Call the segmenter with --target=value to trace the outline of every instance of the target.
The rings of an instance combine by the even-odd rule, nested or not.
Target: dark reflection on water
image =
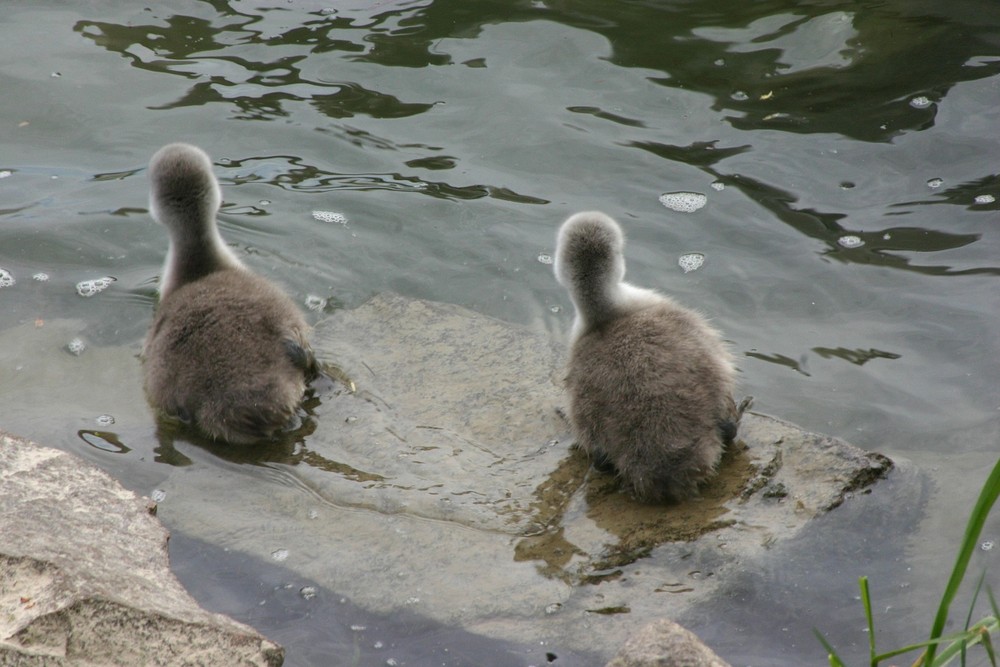
[[[475,37],[487,24],[547,19],[603,34],[613,45],[612,62],[624,67],[639,67],[664,72],[651,79],[666,86],[707,93],[715,98],[714,108],[739,130],[765,129],[799,133],[835,133],[866,141],[890,141],[901,133],[932,128],[939,103],[956,84],[1000,74],[1000,48],[993,28],[1000,20],[1000,5],[970,1],[947,4],[901,0],[873,4],[773,1],[748,3],[690,2],[531,2],[438,0],[425,6],[414,2],[372,16],[360,25],[331,11],[315,10],[315,19],[271,32],[259,26],[263,16],[242,13],[223,1],[211,3],[220,13],[219,23],[175,14],[148,25],[124,25],[80,20],[75,29],[99,45],[128,57],[135,66],[200,80],[213,59],[228,65],[223,72],[194,84],[185,97],[161,109],[226,101],[237,108],[237,119],[268,119],[288,115],[283,106],[288,100],[307,101],[332,119],[360,114],[389,119],[419,114],[433,107],[433,102],[406,102],[355,83],[304,78],[299,65],[310,54],[344,52],[353,60],[395,67],[426,67],[450,64],[450,56],[435,52],[435,44],[444,37]],[[263,62],[225,53],[232,47],[249,44],[300,47],[301,53]],[[643,121],[609,115],[616,122],[642,127]],[[578,106],[574,112],[604,114]]]
[[[922,206],[944,204],[949,204],[967,207],[971,210],[983,211],[990,210],[1000,210],[1000,174],[992,174],[975,180],[950,187],[935,195],[935,199],[903,202],[893,205],[898,207],[911,206]]]
[[[379,118],[399,118],[421,113],[432,107],[432,103],[408,103],[353,82],[317,80],[304,76],[299,64],[311,53],[337,51],[359,52],[370,47],[330,36],[330,32],[351,30],[351,21],[317,13],[317,20],[276,35],[262,33],[252,27],[262,19],[225,8],[225,3],[215,3],[222,12],[218,23],[195,17],[172,15],[151,24],[126,26],[104,22],[79,21],[74,29],[106,49],[120,53],[138,68],[177,75],[196,81],[182,99],[154,108],[168,109],[222,102],[235,106],[234,120],[268,120],[289,115],[284,104],[290,101],[306,101],[327,117],[339,119],[363,115]],[[304,47],[301,54],[279,57],[265,62],[230,53],[243,45],[280,46],[298,45]],[[377,27],[369,25],[349,33],[358,38],[377,34]],[[380,17],[379,22],[395,16],[396,11]],[[228,22],[231,17],[236,17],[242,21]]]
[[[1000,267],[980,267],[965,269],[956,269],[946,266],[912,264],[910,258],[895,253],[900,252],[935,252],[963,247],[979,240],[980,234],[958,234],[922,228],[890,227],[868,232],[844,227],[838,221],[848,218],[846,214],[819,211],[792,206],[799,198],[792,193],[745,176],[734,175],[723,179],[769,211],[778,219],[806,236],[822,241],[828,246],[822,255],[847,263],[871,264],[931,275],[971,275],[975,274],[1000,275]],[[864,243],[855,247],[846,247],[843,242],[846,236],[853,236]]]
[[[336,593],[275,564],[267,563],[179,534],[173,534],[169,543],[172,571],[209,611],[226,614],[253,627],[286,649],[284,667],[383,667],[388,664],[413,667],[520,667],[547,665],[573,667],[602,664],[600,659],[573,651],[557,643],[525,645],[490,639],[462,630],[445,626],[412,612],[400,610],[387,617],[365,611]]]

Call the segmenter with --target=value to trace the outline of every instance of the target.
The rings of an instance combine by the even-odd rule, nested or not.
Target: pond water
[[[886,507],[877,490],[775,551],[767,567],[744,573],[718,600],[680,618],[734,665],[798,665],[824,662],[813,626],[858,663],[868,650],[856,577],[871,575],[880,649],[915,641],[929,629],[966,517],[997,454],[1000,419],[1000,37],[1000,5],[984,0],[888,0],[879,3],[693,0],[666,2],[476,1],[171,0],[148,7],[105,1],[13,0],[5,4],[0,43],[3,134],[0,185],[0,427],[92,460],[140,493],[151,494],[187,469],[259,485],[262,496],[292,483],[274,470],[201,452],[178,467],[157,442],[151,414],[117,410],[138,385],[139,363],[90,367],[82,381],[60,370],[72,355],[137,353],[152,312],[167,236],[148,216],[145,165],[158,147],[173,140],[195,143],[212,155],[223,188],[222,233],[251,267],[281,283],[316,321],[385,291],[454,304],[564,340],[572,314],[569,301],[550,273],[555,229],[573,211],[598,208],[616,217],[627,231],[629,280],[662,289],[711,316],[738,354],[742,392],[756,396],[756,409],[913,463],[926,476],[912,508]],[[372,624],[402,664],[582,664],[606,658],[615,650],[513,641],[423,619],[418,608],[386,610],[355,606],[322,582],[311,598],[288,594],[280,560],[263,563],[189,531],[165,500],[164,520],[174,533],[174,567],[197,598],[255,626],[288,647],[287,665],[384,664],[382,654],[360,652],[352,626]],[[990,520],[972,571],[995,566],[1000,520]]]

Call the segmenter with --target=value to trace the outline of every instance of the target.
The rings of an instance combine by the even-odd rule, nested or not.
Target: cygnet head
[[[612,218],[600,212],[590,211],[575,214],[565,221],[558,231],[554,267],[556,279],[568,290],[575,307],[574,337],[583,331],[615,317],[630,293],[637,290],[623,282],[625,272],[624,251],[624,236],[620,227]]]
[[[221,191],[212,171],[212,163],[207,154],[196,146],[182,143],[174,143],[163,147],[152,157],[149,167],[150,191],[150,208],[152,216],[172,232],[192,232],[215,224],[215,216],[221,204]]]
[[[222,200],[220,187],[212,171],[212,162],[206,153],[192,144],[176,143],[162,147],[151,159],[149,167],[150,191],[150,210],[153,217],[169,230],[170,244],[160,284],[161,297],[181,285],[218,270],[243,267],[241,263],[223,241],[217,229],[216,216]]]
[[[612,218],[600,212],[590,211],[575,214],[566,220],[560,228],[557,237],[554,271],[558,282],[572,292],[600,285],[616,285],[624,278],[625,268],[623,256],[624,236],[620,227]]]

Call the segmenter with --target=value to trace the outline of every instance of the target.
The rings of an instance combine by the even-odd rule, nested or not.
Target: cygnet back
[[[192,424],[209,436],[238,445],[272,438],[294,419],[308,380],[317,369],[306,338],[308,326],[298,307],[277,287],[250,272],[226,246],[217,230],[215,217],[222,198],[208,158],[199,148],[183,144],[171,144],[157,152],[150,165],[152,215],[169,229],[170,243],[161,288],[161,298],[144,345],[143,355],[146,393],[152,405],[164,413]]]
[[[653,291],[624,283],[624,237],[616,221],[601,213],[589,212],[573,215],[561,226],[557,239],[555,270],[558,281],[569,289],[576,311],[566,383],[570,401],[569,418],[579,445],[598,464],[611,465],[641,501],[681,500],[696,493],[699,485],[714,475],[726,441],[732,439],[740,415],[733,401],[734,373],[731,356],[718,333],[702,316]]]

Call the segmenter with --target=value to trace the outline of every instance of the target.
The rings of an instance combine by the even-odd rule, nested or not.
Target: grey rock
[[[647,625],[628,639],[616,656],[605,667],[730,667],[729,663],[722,660],[695,635],[676,623],[667,619],[660,619]]]
[[[126,490],[106,474],[68,454],[0,432],[0,665],[38,666],[89,665],[280,666],[284,651],[250,628],[227,617],[202,610],[170,573],[166,547],[168,534],[153,515],[156,505]]]

